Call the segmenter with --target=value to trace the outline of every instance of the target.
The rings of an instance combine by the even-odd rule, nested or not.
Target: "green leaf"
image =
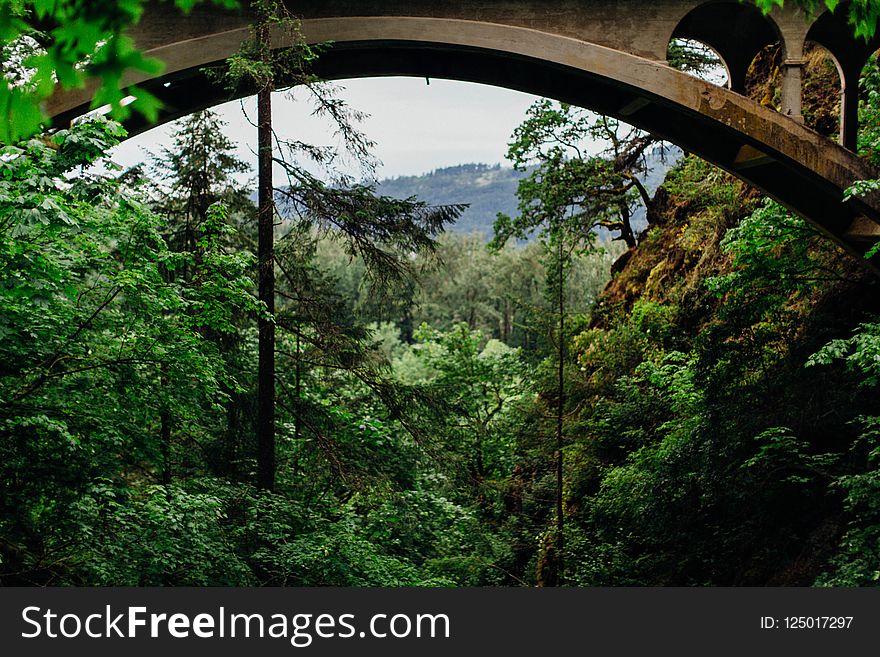
[[[149,123],[155,123],[159,117],[159,113],[164,104],[157,97],[141,87],[132,87],[128,92],[137,98],[133,103],[134,108],[146,118]]]
[[[56,0],[33,0],[34,7],[37,17],[41,18],[45,18],[51,14],[52,14],[55,8]]]

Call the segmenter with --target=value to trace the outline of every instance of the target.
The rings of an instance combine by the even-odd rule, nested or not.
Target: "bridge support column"
[[[802,85],[804,61],[788,59],[783,62],[782,67],[781,113],[803,124],[802,107]]]
[[[858,115],[858,103],[859,99],[858,86],[860,71],[856,68],[850,68],[841,74],[841,104],[840,127],[840,144],[855,153],[857,146],[857,135],[859,126]]]

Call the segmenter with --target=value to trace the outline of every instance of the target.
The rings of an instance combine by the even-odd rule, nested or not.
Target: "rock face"
[[[637,247],[624,253],[612,266],[612,278],[599,301],[600,305],[628,310],[640,299],[663,303],[686,298],[690,306],[703,308],[692,320],[700,323],[709,317],[703,314],[716,302],[703,283],[706,277],[725,273],[728,259],[720,252],[719,244],[727,229],[735,225],[757,206],[760,194],[734,178],[690,157],[682,168],[676,169],[655,193],[648,211],[650,226],[642,236]],[[601,322],[602,313],[595,317]]]

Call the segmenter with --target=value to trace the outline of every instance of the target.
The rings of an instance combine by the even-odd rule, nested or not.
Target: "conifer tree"
[[[264,15],[257,27],[257,39],[260,57],[264,66],[263,75],[257,79],[258,183],[258,298],[264,305],[268,316],[261,316],[258,321],[259,331],[257,435],[257,486],[271,491],[275,484],[276,459],[275,420],[275,325],[274,321],[275,301],[274,227],[275,219],[272,173],[273,160],[272,127],[272,93],[275,82],[275,71],[271,68],[268,17]]]
[[[297,438],[301,430],[301,342],[314,332],[304,330],[304,317],[323,317],[326,331],[326,298],[303,299],[297,291],[306,290],[293,272],[309,276],[309,260],[296,260],[311,249],[287,248],[287,242],[308,242],[320,234],[339,239],[350,256],[363,258],[375,293],[383,293],[412,274],[411,254],[435,250],[435,237],[462,212],[463,206],[431,207],[414,199],[401,200],[376,195],[374,183],[356,181],[334,168],[339,158],[338,149],[318,146],[299,140],[280,140],[272,129],[271,94],[278,87],[303,87],[314,104],[314,113],[330,120],[347,153],[367,176],[372,173],[375,162],[369,152],[373,144],[355,125],[365,116],[338,98],[333,87],[322,82],[311,73],[311,65],[320,52],[304,40],[298,19],[276,0],[262,0],[253,5],[258,17],[251,37],[216,76],[233,88],[257,91],[258,167],[258,297],[266,313],[259,318],[259,354],[257,408],[257,483],[260,488],[273,490],[276,478],[276,327],[276,269],[280,271],[293,292],[285,300],[310,309],[309,314],[293,309],[294,322],[286,325],[296,338],[294,369],[296,373],[294,415]],[[358,359],[351,360],[351,354],[363,351],[355,334],[335,331],[344,341],[323,346],[336,362],[344,354],[343,365],[353,370]],[[358,372],[368,377],[388,403],[396,404],[395,394],[371,373]],[[273,50],[270,37],[273,32],[283,34],[289,47]],[[273,165],[282,168],[286,184],[275,186],[272,176]],[[280,233],[281,250],[276,253],[276,232]],[[324,172],[324,179],[311,172],[316,167]],[[282,261],[283,256],[292,257],[294,261]]]
[[[168,218],[168,231],[166,239],[171,248],[180,251],[195,252],[202,225],[208,217],[209,208],[215,203],[223,203],[237,227],[246,222],[253,206],[246,185],[236,177],[249,171],[248,165],[234,154],[235,145],[225,134],[226,124],[214,111],[204,109],[181,120],[171,137],[171,143],[152,158],[152,172],[160,183],[154,209]]]
[[[159,184],[152,194],[154,211],[165,218],[165,239],[170,249],[181,255],[179,268],[166,269],[166,277],[182,279],[183,284],[196,287],[204,285],[204,240],[217,240],[220,248],[234,258],[246,258],[251,244],[244,227],[252,220],[253,208],[246,185],[237,178],[249,170],[248,165],[234,154],[235,145],[225,134],[225,123],[214,111],[204,110],[182,119],[171,137],[171,144],[152,157],[149,169]],[[223,385],[227,398],[227,426],[225,438],[214,460],[221,473],[234,477],[238,459],[239,420],[242,399],[232,382]],[[218,331],[203,327],[204,336],[215,342],[228,362],[241,344],[240,331]],[[166,408],[161,417],[161,442],[166,466],[163,471],[163,482],[170,482],[172,415]],[[214,220],[219,216],[214,210],[221,207],[225,226],[218,226]],[[245,317],[236,319],[236,329],[242,328]]]

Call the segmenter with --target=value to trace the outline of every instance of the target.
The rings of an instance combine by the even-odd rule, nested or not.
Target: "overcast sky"
[[[338,84],[341,97],[353,107],[371,116],[360,127],[376,144],[375,153],[383,163],[378,172],[379,178],[423,173],[437,168],[464,163],[504,163],[507,143],[514,128],[524,119],[526,109],[537,97],[504,89],[468,83],[432,79],[428,85],[424,78],[370,78],[350,80]],[[277,132],[282,136],[319,144],[335,143],[325,121],[319,121],[310,116],[310,109],[301,90],[293,101],[276,93],[273,102],[273,118]],[[256,160],[252,150],[256,140],[256,131],[242,112],[242,105],[252,121],[255,117],[255,102],[251,98],[243,103],[233,102],[216,108],[226,121],[229,136],[240,145],[239,156],[254,165]],[[143,161],[145,149],[156,152],[167,143],[173,124],[168,124],[128,140],[113,152],[113,160],[126,167]]]

